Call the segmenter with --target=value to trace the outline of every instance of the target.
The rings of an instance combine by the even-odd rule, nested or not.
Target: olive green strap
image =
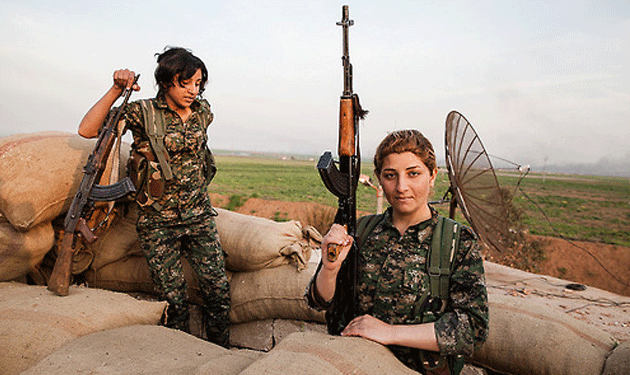
[[[385,215],[377,214],[361,217],[357,222],[357,226],[356,235],[358,242],[358,247],[360,250],[367,240],[369,235],[380,221],[382,221]]]
[[[459,224],[453,220],[439,215],[437,224],[434,230],[433,236],[430,247],[428,270],[431,296],[439,298],[442,302],[441,313],[445,309],[449,294],[449,284],[453,259],[459,244]]]
[[[169,156],[164,145],[163,138],[166,132],[164,120],[164,116],[160,113],[156,114],[155,108],[153,104],[149,99],[139,100],[145,119],[145,129],[152,149],[162,170],[162,173],[165,180],[171,180],[173,177],[172,171],[169,162]]]

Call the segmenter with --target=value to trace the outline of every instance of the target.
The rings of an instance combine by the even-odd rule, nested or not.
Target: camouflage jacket
[[[478,243],[469,228],[463,228],[460,238],[459,250],[453,262],[453,270],[450,281],[450,297],[445,312],[438,314],[440,302],[437,298],[428,300],[421,306],[416,306],[421,297],[429,288],[429,278],[427,270],[427,256],[434,228],[437,223],[438,213],[431,207],[432,218],[409,227],[402,236],[393,225],[391,215],[392,211],[390,207],[374,229],[368,236],[359,254],[359,267],[357,284],[359,300],[358,315],[368,314],[390,324],[416,324],[434,322],[437,341],[443,355],[471,355],[476,344],[484,342],[487,336],[488,320],[488,305],[483,264]],[[313,299],[311,293],[306,293],[310,306],[317,308],[318,304]]]
[[[164,193],[159,203],[163,206],[160,211],[147,207],[142,210],[138,222],[138,226],[159,226],[177,221],[182,222],[194,221],[206,216],[215,214],[211,204],[204,173],[205,162],[203,149],[208,141],[207,130],[214,117],[209,104],[205,99],[197,99],[191,104],[192,113],[185,124],[177,113],[168,107],[162,95],[151,100],[164,115],[166,131],[164,138],[164,145],[170,157],[169,163],[173,173],[173,179],[166,182]],[[143,114],[139,102],[128,103],[122,120],[126,130],[131,130],[133,137],[132,148],[145,141],[149,140],[145,131]]]

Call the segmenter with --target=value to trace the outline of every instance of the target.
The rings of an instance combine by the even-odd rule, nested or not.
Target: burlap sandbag
[[[577,320],[558,310],[552,310],[547,305],[534,303],[522,298],[491,294],[490,298],[489,335],[486,343],[476,350],[472,358],[473,362],[500,372],[516,375],[541,375],[545,374],[564,375],[586,375],[601,374],[606,358],[617,343],[612,336],[593,326]]]
[[[277,222],[269,219],[236,213],[228,210],[217,208],[218,216],[215,218],[222,246],[228,255],[226,259],[226,268],[232,271],[254,271],[266,268],[274,267],[294,262],[299,269],[305,267],[311,255],[312,250],[318,247],[322,237],[311,227],[303,228],[299,221]]]
[[[212,364],[213,374],[238,374],[257,358],[250,355],[228,350],[180,331],[169,329],[161,326],[135,325],[127,327],[112,329],[94,333],[84,336],[66,344],[42,360],[38,364],[26,371],[23,375],[116,374],[140,374],[188,375],[198,373],[200,368],[207,364]]]
[[[325,322],[324,313],[309,308],[304,297],[305,290],[317,267],[317,264],[309,262],[304,270],[298,271],[291,265],[287,265],[250,272],[237,272],[233,274],[231,281],[231,291],[232,305],[230,313],[230,319],[232,323],[239,323],[272,318]]]
[[[606,360],[605,366],[602,375],[626,375],[630,374],[630,341],[626,341],[621,344],[614,349],[611,353]]]
[[[139,324],[158,324],[165,306],[162,302],[141,301],[124,294],[95,289],[72,287],[68,296],[60,297],[51,293],[43,286],[30,286],[23,284],[10,282],[0,284],[0,340],[2,347],[0,354],[0,374],[6,375],[19,374],[32,366],[64,344],[87,334],[108,329]]]
[[[104,266],[98,269],[89,269],[85,274],[86,282],[90,287],[122,292],[140,292],[155,295],[159,295],[152,281],[148,264],[144,256],[130,256]]]
[[[293,263],[301,270],[310,259],[313,249],[317,249],[321,241],[321,234],[311,226],[302,229],[301,223],[295,221],[282,223],[278,223],[271,220],[237,213],[217,208],[219,215],[215,218],[222,246],[228,255],[226,259],[226,269],[233,271],[254,271],[259,269]],[[134,203],[129,205],[129,210],[124,216],[115,218],[107,232],[101,235],[98,240],[83,251],[91,254],[93,258],[90,268],[97,271],[108,265],[130,257],[142,254],[136,230],[136,223],[139,212],[138,206]]]
[[[217,360],[210,361],[199,367],[192,375],[218,375],[239,374],[250,365],[265,355],[263,352],[242,349],[236,350],[232,349],[228,355],[224,356]]]
[[[345,374],[380,375],[384,374],[393,375],[409,375],[418,373],[404,366],[385,346],[366,339],[335,336],[314,332],[297,332],[289,335],[277,345],[266,355],[251,365],[240,374],[244,375],[279,374],[340,375]]]
[[[306,268],[300,272],[292,265],[285,265],[272,268],[249,272],[227,272],[230,283],[232,305],[230,313],[230,322],[235,323],[242,323],[257,320],[275,318],[325,322],[324,313],[309,308],[303,296],[306,288],[315,270],[317,265],[309,262]],[[148,265],[143,256],[132,256],[106,266],[98,270],[90,270],[85,274],[88,286],[123,292],[141,292],[158,296],[157,291],[152,282]],[[197,279],[188,263],[184,261],[184,270],[191,300],[196,303],[202,303]]]
[[[0,139],[0,209],[15,228],[24,231],[37,224],[49,221],[67,211],[83,176],[83,168],[95,146],[95,140],[87,140],[75,134],[63,132],[41,132],[37,133],[14,135]],[[121,163],[125,166],[129,153],[129,145],[125,143],[121,155]],[[104,173],[104,180],[108,184],[109,170]]]
[[[90,287],[122,292],[138,292],[154,296],[159,299],[160,294],[152,280],[148,264],[143,255],[133,255],[128,257],[106,265],[96,270],[91,268],[85,272],[85,280]],[[184,259],[182,265],[185,278],[187,282],[187,289],[191,302],[203,305],[203,299],[200,292],[198,279],[188,261]],[[228,279],[231,279],[231,273],[227,272]]]
[[[142,249],[141,249],[136,228],[139,211],[138,205],[134,203],[130,203],[126,213],[121,207],[120,216],[115,217],[111,225],[106,232],[99,237],[86,251],[90,251],[93,255],[93,259],[90,268],[97,270],[107,265],[130,256],[142,255]]]
[[[296,332],[314,331],[323,333],[327,333],[326,324],[317,322],[310,322],[299,320],[277,319],[264,319],[244,323],[232,324],[230,327],[230,345],[234,347],[245,348],[267,352],[289,335]]]
[[[35,226],[26,232],[17,231],[6,219],[0,216],[0,281],[6,281],[15,279],[24,275],[31,269],[40,263],[46,254],[52,247],[54,243],[54,231],[50,222],[42,223]]]

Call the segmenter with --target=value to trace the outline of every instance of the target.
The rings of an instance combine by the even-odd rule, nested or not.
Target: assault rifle
[[[342,61],[344,73],[344,89],[340,98],[338,162],[334,162],[330,151],[326,151],[318,160],[317,168],[324,184],[329,191],[338,197],[338,208],[334,222],[345,226],[349,235],[354,237],[356,233],[356,190],[360,173],[359,120],[363,119],[368,111],[362,109],[357,94],[353,93],[352,82],[352,67],[349,56],[348,32],[354,21],[350,20],[348,6],[344,5],[342,9],[342,20],[336,24],[343,27],[343,52]],[[340,305],[348,306],[344,311],[339,313],[344,316],[345,325],[355,316],[356,295],[355,279],[358,253],[356,237],[352,248],[343,264],[337,280],[335,299],[346,301]],[[331,245],[328,249],[324,249],[328,260],[332,262],[336,260],[339,254],[339,247]],[[330,333],[338,334],[343,328],[329,322],[328,327]]]
[[[93,212],[95,202],[99,201],[104,202],[114,201],[124,197],[130,193],[135,192],[135,188],[128,176],[117,183],[105,186],[97,185],[105,169],[107,160],[117,136],[116,128],[124,109],[130,98],[132,90],[128,89],[123,93],[124,101],[107,124],[100,129],[97,141],[94,149],[83,169],[84,174],[82,180],[65,217],[63,238],[53,270],[48,282],[48,290],[60,296],[68,296],[71,274],[71,269],[77,235],[81,235],[88,243],[94,242],[97,238],[87,223]],[[134,83],[136,83],[140,75],[136,75]]]

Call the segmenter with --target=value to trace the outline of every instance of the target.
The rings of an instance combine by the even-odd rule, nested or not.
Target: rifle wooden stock
[[[74,243],[74,234],[71,232],[65,232],[63,236],[53,271],[48,282],[48,289],[57,295],[62,296],[67,296],[69,291],[69,287],[71,276],[71,271],[72,261],[74,254],[73,241]]]

